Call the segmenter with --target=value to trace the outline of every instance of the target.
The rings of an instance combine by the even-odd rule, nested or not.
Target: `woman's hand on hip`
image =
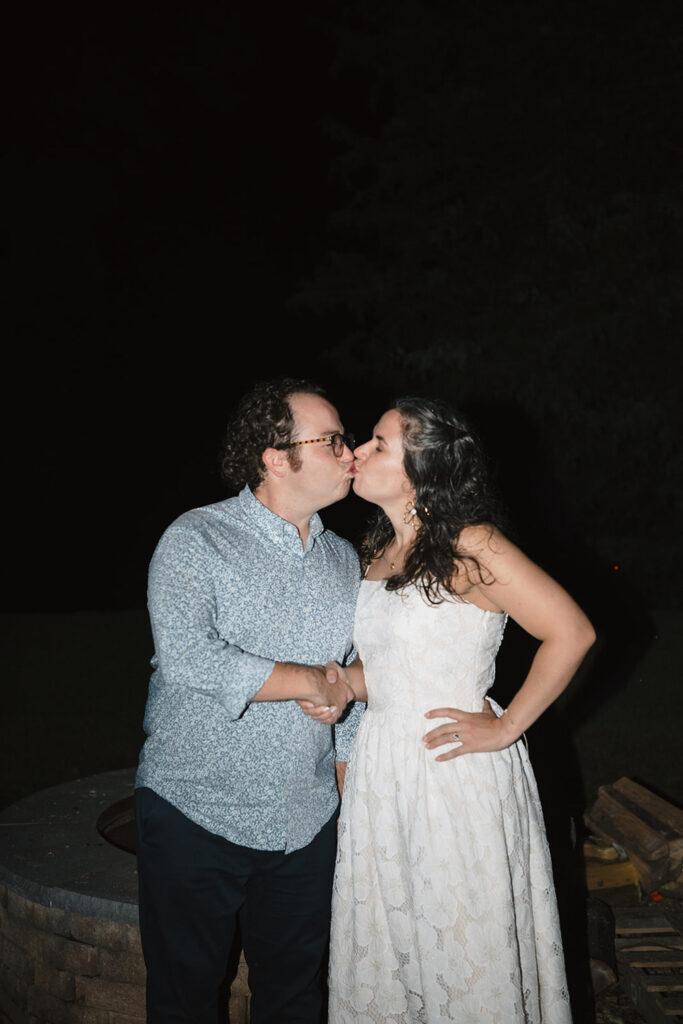
[[[431,710],[425,714],[426,719],[447,718],[452,720],[439,725],[423,736],[423,742],[429,750],[448,744],[458,743],[457,747],[436,757],[435,761],[447,761],[468,753],[497,751],[508,747],[519,738],[506,716],[499,718],[491,708],[487,701],[482,712],[468,712],[454,708],[440,708]]]

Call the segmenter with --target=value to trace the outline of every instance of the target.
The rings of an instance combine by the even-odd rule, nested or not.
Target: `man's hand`
[[[319,670],[322,677],[320,684],[320,702],[316,699],[297,701],[303,712],[321,724],[335,724],[345,709],[348,703],[354,700],[355,696],[349,684],[344,670],[337,662],[328,662],[323,670]]]

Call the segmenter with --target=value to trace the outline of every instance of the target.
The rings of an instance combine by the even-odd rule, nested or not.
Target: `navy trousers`
[[[236,845],[201,828],[147,787],[135,793],[141,941],[147,970],[147,1024],[217,1024],[227,1019],[224,982],[238,923],[248,967],[251,994],[251,1024],[320,1024],[326,1020],[325,975],[336,842],[336,814],[307,847],[292,853],[261,851]]]

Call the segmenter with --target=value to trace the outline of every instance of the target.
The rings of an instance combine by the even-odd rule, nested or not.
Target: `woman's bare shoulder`
[[[510,544],[506,537],[492,524],[485,523],[463,527],[457,539],[457,550],[463,555],[479,558],[484,558],[501,554]]]

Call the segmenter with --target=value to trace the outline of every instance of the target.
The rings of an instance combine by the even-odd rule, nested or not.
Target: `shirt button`
[[[306,606],[304,609],[304,610],[306,613],[310,613],[311,609],[310,606]]]

